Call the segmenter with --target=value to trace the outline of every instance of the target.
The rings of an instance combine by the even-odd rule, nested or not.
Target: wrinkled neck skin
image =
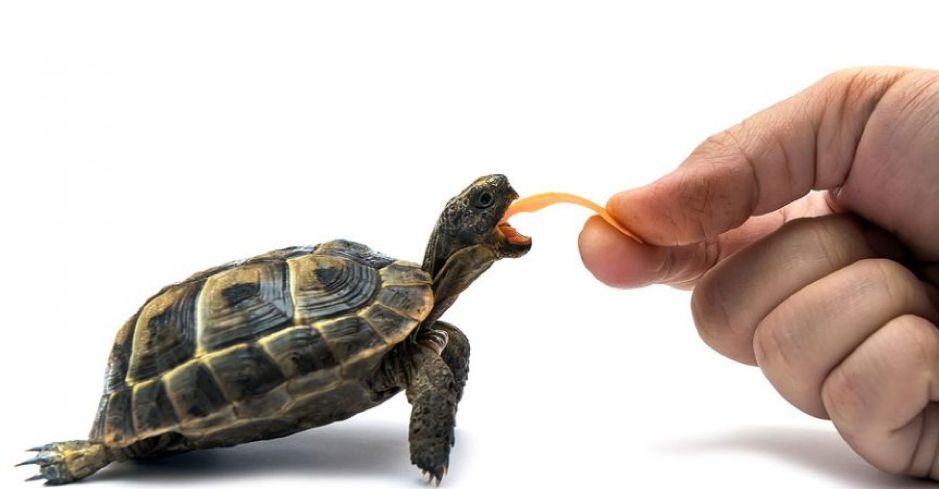
[[[486,244],[475,244],[465,245],[440,232],[438,228],[432,235],[426,251],[422,269],[428,272],[433,278],[434,308],[422,324],[432,325],[454,302],[459,295],[497,260],[501,258],[493,246]]]

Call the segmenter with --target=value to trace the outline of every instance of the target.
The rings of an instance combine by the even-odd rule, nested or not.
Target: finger
[[[613,216],[648,242],[659,245],[679,245],[705,241],[744,223],[748,218],[775,210],[815,189],[832,189],[841,185],[850,171],[856,148],[868,120],[881,98],[892,85],[908,71],[899,69],[839,71],[802,92],[753,116],[741,123],[708,139],[695,150],[676,171],[645,187],[614,195],[606,206]]]
[[[856,452],[872,464],[886,471],[924,477],[939,478],[939,461],[936,456],[939,438],[939,399],[939,332],[935,323],[913,315],[906,315],[891,320],[863,343],[828,376],[822,387],[822,398],[825,407],[837,429]]]
[[[692,297],[692,313],[701,338],[715,350],[735,360],[752,365],[757,365],[753,350],[753,336],[757,326],[775,307],[807,285],[859,260],[877,256],[859,221],[845,214],[794,220],[768,236],[743,249],[714,268],[698,282]]]
[[[752,345],[756,360],[766,376],[783,397],[807,414],[822,418],[829,417],[821,398],[822,384],[831,371],[878,329],[893,318],[910,313],[939,323],[939,315],[927,295],[924,284],[910,271],[895,261],[882,259],[867,259],[858,261],[806,286],[781,303],[758,325]]]
[[[924,282],[927,294],[932,302],[933,306],[939,311],[939,287],[937,287],[928,282]]]
[[[644,286],[654,283],[668,284],[683,289],[692,288],[700,277],[720,261],[732,255],[738,250],[776,230],[786,222],[798,218],[825,215],[833,212],[827,192],[812,194],[777,211],[749,219],[744,225],[711,239],[702,242],[679,246],[660,246],[638,243],[615,230],[599,218],[591,218],[585,225],[579,239],[579,245],[582,259],[586,267],[601,281],[610,286],[623,288]]]

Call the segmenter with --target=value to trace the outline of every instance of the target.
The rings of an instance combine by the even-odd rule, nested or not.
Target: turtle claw
[[[39,452],[37,455],[16,465],[17,466],[32,465],[34,464],[39,466],[39,473],[24,480],[27,481],[48,480],[48,482],[53,484],[67,482],[72,479],[62,477],[62,472],[59,468],[59,465],[62,460],[61,452],[45,450],[46,446],[41,446],[27,451]]]
[[[80,440],[64,442],[53,443],[33,448],[27,451],[38,452],[35,456],[16,465],[17,466],[36,464],[40,473],[25,480],[32,481],[45,479],[49,484],[62,484],[74,481],[90,475],[106,465],[112,460],[107,450],[103,445]]]
[[[447,474],[447,466],[440,466],[434,469],[422,469],[422,479],[426,477],[428,483],[434,483],[435,487],[439,487],[442,480],[443,476]]]
[[[15,463],[14,467],[18,467],[30,464],[38,463],[38,462],[35,457],[16,464]]]
[[[15,465],[16,467],[20,466],[34,464],[45,464],[50,463],[51,459],[50,455],[46,452],[41,452],[40,454],[27,460]]]

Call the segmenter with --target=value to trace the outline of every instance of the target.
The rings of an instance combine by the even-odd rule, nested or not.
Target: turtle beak
[[[502,250],[505,256],[514,257],[520,257],[530,250],[532,243],[531,238],[520,233],[506,221],[501,221],[496,227],[496,231],[499,236],[500,243],[502,244]],[[510,185],[508,191],[509,193],[507,203],[509,204],[519,198],[518,194]]]
[[[519,198],[519,195],[511,185],[509,185],[508,188],[508,193],[509,193],[508,197],[509,203],[513,202]]]

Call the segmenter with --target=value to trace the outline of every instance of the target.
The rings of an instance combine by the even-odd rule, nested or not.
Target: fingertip
[[[669,246],[696,241],[698,236],[689,237],[687,232],[676,220],[677,213],[674,208],[676,196],[681,185],[673,173],[664,176],[651,184],[619,192],[611,196],[607,202],[606,209],[615,219],[629,229],[635,232],[645,241],[654,245]]]
[[[649,266],[656,258],[655,248],[640,244],[615,229],[598,216],[594,216],[587,221],[579,237],[579,247],[582,261],[587,269],[600,281],[609,286],[619,288],[632,288],[645,286],[653,282],[656,266]]]
[[[639,195],[645,187],[637,188],[619,192],[612,195],[608,200],[605,207],[611,216],[624,225],[628,225],[636,220],[638,207],[642,205],[641,201],[635,197],[638,191]]]

